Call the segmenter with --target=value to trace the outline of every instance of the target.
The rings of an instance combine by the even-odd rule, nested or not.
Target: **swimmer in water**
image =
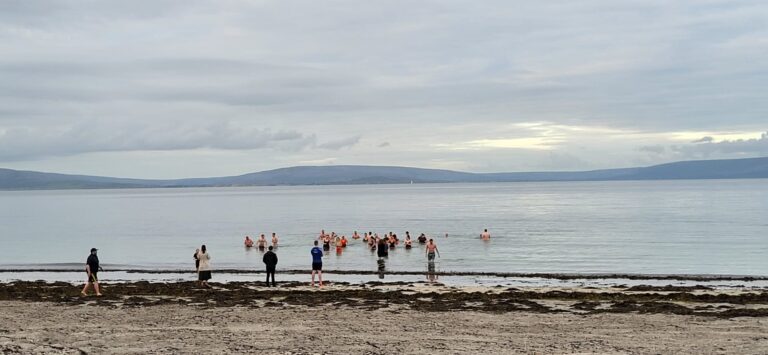
[[[357,231],[354,231],[353,236],[352,234],[352,239],[356,239],[354,240],[360,239],[360,237]]]
[[[481,233],[480,238],[483,240],[490,240],[491,236],[487,229],[486,230],[485,228],[483,233]]]
[[[437,253],[438,258],[440,255],[439,251],[433,239],[429,239],[429,241],[427,245],[426,246],[426,255],[428,259],[429,262],[434,262],[435,258],[435,253]]]
[[[406,231],[406,237],[404,241],[404,245],[406,250],[412,248],[412,241],[409,234]]]
[[[331,238],[329,235],[325,235],[323,239],[323,249],[324,251],[328,251],[330,250]]]
[[[341,246],[342,248],[346,248],[346,247],[348,243],[348,241],[345,236],[342,235],[341,240]]]
[[[253,247],[253,240],[248,236],[246,236],[244,242],[244,246],[247,248]]]
[[[277,236],[276,233],[273,232],[272,235],[272,246],[273,248],[277,248],[278,244],[278,240],[279,241]]]
[[[261,234],[259,239],[257,243],[258,243],[258,246],[259,250],[264,251],[267,245],[267,242],[264,234]]]
[[[418,242],[421,244],[425,244],[427,242],[427,238],[425,234],[424,233],[420,233],[422,234],[418,237]]]

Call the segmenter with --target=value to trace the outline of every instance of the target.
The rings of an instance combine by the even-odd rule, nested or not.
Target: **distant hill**
[[[235,186],[304,185],[369,184],[428,183],[554,181],[658,180],[673,179],[727,179],[768,178],[768,157],[743,159],[687,161],[644,167],[573,172],[472,173],[444,170],[386,166],[303,166],[285,168],[227,177],[162,180],[133,179],[61,174],[0,169],[0,190],[49,189],[90,189],[123,188],[186,187]]]

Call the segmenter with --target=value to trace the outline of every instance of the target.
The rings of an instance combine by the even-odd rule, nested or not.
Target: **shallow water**
[[[396,232],[402,239],[407,229],[414,237],[423,232],[436,239],[441,255],[437,262],[438,271],[592,273],[768,275],[768,179],[687,181],[510,183],[488,184],[435,184],[167,189],[41,191],[0,191],[0,268],[81,268],[91,247],[98,247],[102,263],[125,268],[170,269],[193,268],[192,252],[201,244],[207,244],[214,268],[262,269],[261,252],[241,247],[243,236],[277,232],[280,238],[279,269],[302,269],[310,266],[309,248],[321,228],[350,236],[353,231]],[[376,270],[376,257],[360,242],[352,241],[340,256],[333,251],[324,257],[325,270]],[[413,250],[395,249],[387,260],[387,270],[411,271],[427,269],[423,247],[417,246]],[[487,227],[494,237],[488,242],[479,241],[478,234]]]

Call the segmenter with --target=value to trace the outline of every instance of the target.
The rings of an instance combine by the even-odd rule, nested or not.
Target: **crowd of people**
[[[391,232],[381,235],[371,232],[360,234],[356,230],[351,236],[352,241],[362,239],[363,244],[378,256],[380,268],[383,263],[383,259],[388,258],[390,250],[402,245],[405,250],[413,249],[413,242],[409,231],[405,231],[405,237],[401,240],[396,234]],[[340,255],[350,242],[344,234],[340,236],[334,232],[327,233],[322,229],[310,252],[312,259],[311,286],[315,287],[315,277],[317,276],[319,288],[323,286],[322,275],[322,260],[324,253],[330,251],[332,245],[336,250],[336,254]],[[266,269],[266,285],[276,287],[275,274],[278,258],[275,252],[280,238],[273,232],[269,246],[264,233],[255,241],[249,236],[245,236],[244,245],[247,249],[256,246],[259,250],[264,251],[263,259]],[[206,245],[202,245],[193,255],[198,276],[198,286],[206,288],[211,288],[208,282],[212,277],[210,259]],[[103,270],[100,266],[96,248],[92,248],[86,263],[87,281],[80,295],[87,296],[88,290],[92,285],[97,296],[101,296],[98,281],[98,271]],[[416,239],[417,243],[424,246],[425,253],[428,263],[428,268],[434,276],[434,264],[435,256],[440,257],[440,252],[433,238],[429,238],[422,232]],[[491,236],[486,228],[480,235],[481,240],[490,240]]]

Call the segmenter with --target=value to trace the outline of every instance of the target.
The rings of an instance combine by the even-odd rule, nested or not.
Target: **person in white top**
[[[197,258],[199,262],[198,270],[198,279],[200,286],[210,288],[208,282],[211,278],[210,256],[207,252],[205,245],[202,245],[200,250],[197,254]]]
[[[491,236],[487,229],[484,229],[484,231],[480,236],[482,240],[490,240]]]

